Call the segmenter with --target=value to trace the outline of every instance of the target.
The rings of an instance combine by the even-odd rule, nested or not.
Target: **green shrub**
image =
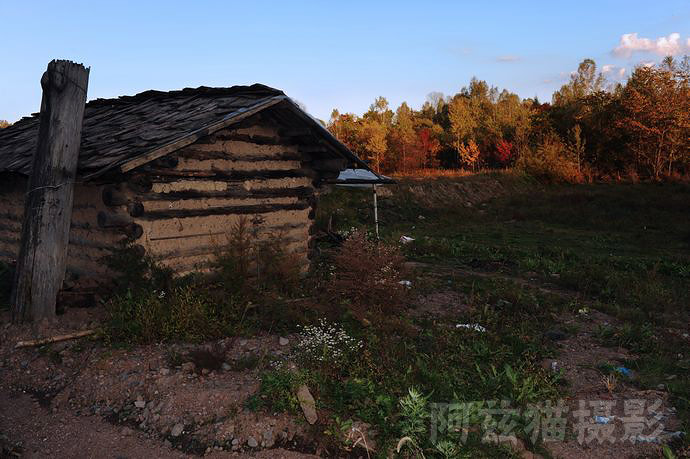
[[[576,162],[572,159],[568,148],[556,134],[552,133],[545,136],[541,143],[535,149],[526,149],[517,162],[517,166],[528,174],[538,179],[549,183],[554,182],[567,182],[574,183],[581,182],[583,178],[581,171],[579,170]]]
[[[115,296],[106,306],[108,317],[105,326],[106,337],[113,342],[130,342],[145,343],[179,341],[197,342],[222,336],[225,322],[220,311],[223,306],[217,306],[204,291],[193,286],[176,287],[169,291],[139,291],[136,295],[131,290],[121,295]]]
[[[220,248],[220,253],[216,261],[216,269],[224,289],[233,294],[248,296],[255,296],[264,290],[289,295],[294,293],[300,285],[300,270],[296,257],[286,252],[284,248],[284,239],[281,235],[270,234],[266,237],[259,238],[260,227],[250,228],[248,219],[240,218],[229,233],[226,246]]]
[[[297,412],[300,406],[296,394],[298,387],[307,382],[308,377],[305,373],[279,368],[279,369],[263,373],[261,377],[261,384],[258,393],[248,399],[246,403],[249,409],[254,409],[269,408],[274,411],[281,412]]]

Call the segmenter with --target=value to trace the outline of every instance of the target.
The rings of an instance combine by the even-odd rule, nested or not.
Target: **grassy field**
[[[686,334],[690,308],[690,187],[685,184],[605,184],[544,186],[519,176],[497,174],[451,179],[403,180],[379,201],[382,239],[393,244],[403,235],[416,239],[404,247],[407,259],[428,263],[435,275],[419,275],[417,293],[452,289],[465,295],[474,313],[454,316],[449,320],[411,319],[423,331],[397,343],[404,347],[387,368],[384,379],[391,386],[376,391],[402,397],[406,387],[415,387],[435,400],[511,399],[522,403],[569,393],[565,384],[534,364],[554,350],[541,337],[561,313],[575,313],[583,308],[602,311],[621,320],[617,325],[600,325],[596,338],[606,346],[623,346],[641,357],[627,364],[636,372],[635,385],[652,388],[664,383],[687,431],[690,422],[690,351]],[[322,226],[330,219],[340,232],[362,225],[372,228],[371,190],[339,189],[328,196],[319,211]],[[468,336],[448,331],[448,325],[458,319],[484,325],[490,332]],[[386,417],[367,419],[385,429]],[[387,343],[381,354],[392,354],[395,346]]]
[[[351,238],[341,246],[332,233],[320,242],[321,255],[307,279],[293,277],[277,250],[264,261],[274,268],[257,286],[248,281],[244,260],[231,250],[219,259],[218,278],[211,283],[197,278],[174,279],[146,261],[123,284],[126,288],[106,304],[109,314],[101,335],[107,343],[131,348],[139,344],[182,341],[205,342],[229,336],[254,336],[261,333],[300,334],[296,346],[284,360],[254,359],[234,363],[261,373],[260,390],[244,402],[243,409],[266,413],[289,412],[302,419],[297,389],[305,383],[314,395],[320,417],[313,434],[326,456],[343,456],[365,437],[377,444],[374,456],[383,457],[400,445],[404,457],[520,457],[520,451],[481,441],[488,427],[473,402],[509,400],[517,411],[508,418],[528,449],[547,458],[551,454],[543,442],[520,433],[530,427],[529,407],[544,401],[571,397],[574,385],[563,372],[543,365],[550,358],[565,359],[554,333],[574,339],[584,322],[563,321],[569,317],[588,317],[593,343],[604,348],[624,348],[638,357],[622,363],[635,373],[609,392],[631,385],[640,390],[663,386],[682,423],[675,429],[687,432],[690,427],[690,343],[687,335],[690,312],[690,186],[683,184],[627,184],[545,185],[507,172],[460,177],[404,179],[380,192],[381,245]],[[336,189],[321,200],[316,219],[321,229],[348,236],[354,228],[374,229],[371,190]],[[464,403],[469,411],[467,429],[442,431],[434,441],[429,435],[433,403]],[[610,361],[591,360],[585,364],[601,373],[600,388],[616,368]],[[401,276],[413,284],[402,297],[392,295]],[[606,313],[612,320],[594,324],[595,311]],[[676,452],[688,447],[687,436],[672,445]],[[133,266],[125,251],[113,261]],[[402,235],[414,238],[413,243],[399,244]],[[574,457],[586,453],[575,448]]]

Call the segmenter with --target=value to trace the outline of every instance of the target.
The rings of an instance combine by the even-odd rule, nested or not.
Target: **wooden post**
[[[33,159],[33,166],[26,197],[20,249],[12,293],[12,319],[14,323],[54,316],[57,294],[64,280],[69,232],[72,212],[73,196],[88,82],[89,70],[82,65],[63,60],[52,60],[41,78],[43,93],[40,112],[37,145]]]

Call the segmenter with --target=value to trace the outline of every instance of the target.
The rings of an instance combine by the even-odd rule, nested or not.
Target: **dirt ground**
[[[266,335],[246,339],[232,338],[200,346],[143,346],[128,350],[112,350],[95,340],[83,339],[15,350],[14,346],[18,340],[53,335],[89,328],[99,319],[96,309],[73,309],[51,324],[18,328],[4,325],[0,334],[0,442],[5,457],[111,457],[115,458],[208,456],[213,457],[315,457],[308,453],[319,451],[310,427],[303,419],[279,414],[260,414],[245,408],[245,402],[259,387],[258,369],[252,368],[257,361],[266,361],[284,354],[294,342],[294,337],[282,337]]]
[[[321,455],[318,426],[309,426],[302,417],[292,417],[284,414],[253,412],[246,407],[246,400],[260,388],[258,362],[264,364],[287,353],[296,340],[294,336],[261,335],[250,338],[229,338],[205,345],[141,346],[130,349],[114,349],[89,338],[14,350],[16,341],[92,328],[100,319],[98,309],[73,309],[53,322],[36,326],[11,327],[3,316],[0,334],[0,442],[4,457],[185,457],[189,456],[279,458],[317,457]],[[603,324],[616,325],[616,319],[596,311],[564,315],[557,320],[566,332],[558,341],[559,352],[541,365],[563,373],[569,385],[566,402],[571,414],[583,403],[592,413],[585,418],[587,433],[603,430],[593,419],[599,408],[610,421],[603,429],[620,438],[624,431],[624,400],[639,400],[655,408],[664,435],[675,430],[677,422],[664,390],[642,391],[624,377],[607,381],[600,368],[602,362],[616,366],[636,358],[628,350],[602,347],[593,335],[596,327]],[[657,443],[579,441],[570,415],[566,440],[546,443],[549,454],[557,458],[660,457],[661,449]],[[462,312],[465,303],[461,294],[449,291],[432,293],[419,298],[415,314],[434,315]],[[522,457],[536,457],[528,451]]]

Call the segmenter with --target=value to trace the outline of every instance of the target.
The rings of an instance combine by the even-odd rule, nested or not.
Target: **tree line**
[[[679,62],[668,56],[660,65],[638,66],[625,83],[609,84],[592,59],[584,60],[567,83],[554,93],[550,103],[541,103],[537,98],[523,99],[508,90],[500,90],[475,77],[455,95],[447,96],[437,92],[430,93],[420,110],[414,110],[404,101],[394,112],[384,97],[378,97],[363,116],[333,110],[327,125],[330,132],[354,152],[370,163],[374,170],[384,173],[413,173],[421,169],[464,169],[520,167],[535,175],[576,181],[590,178],[632,176],[660,179],[666,176],[690,173],[690,62],[687,56]]]

